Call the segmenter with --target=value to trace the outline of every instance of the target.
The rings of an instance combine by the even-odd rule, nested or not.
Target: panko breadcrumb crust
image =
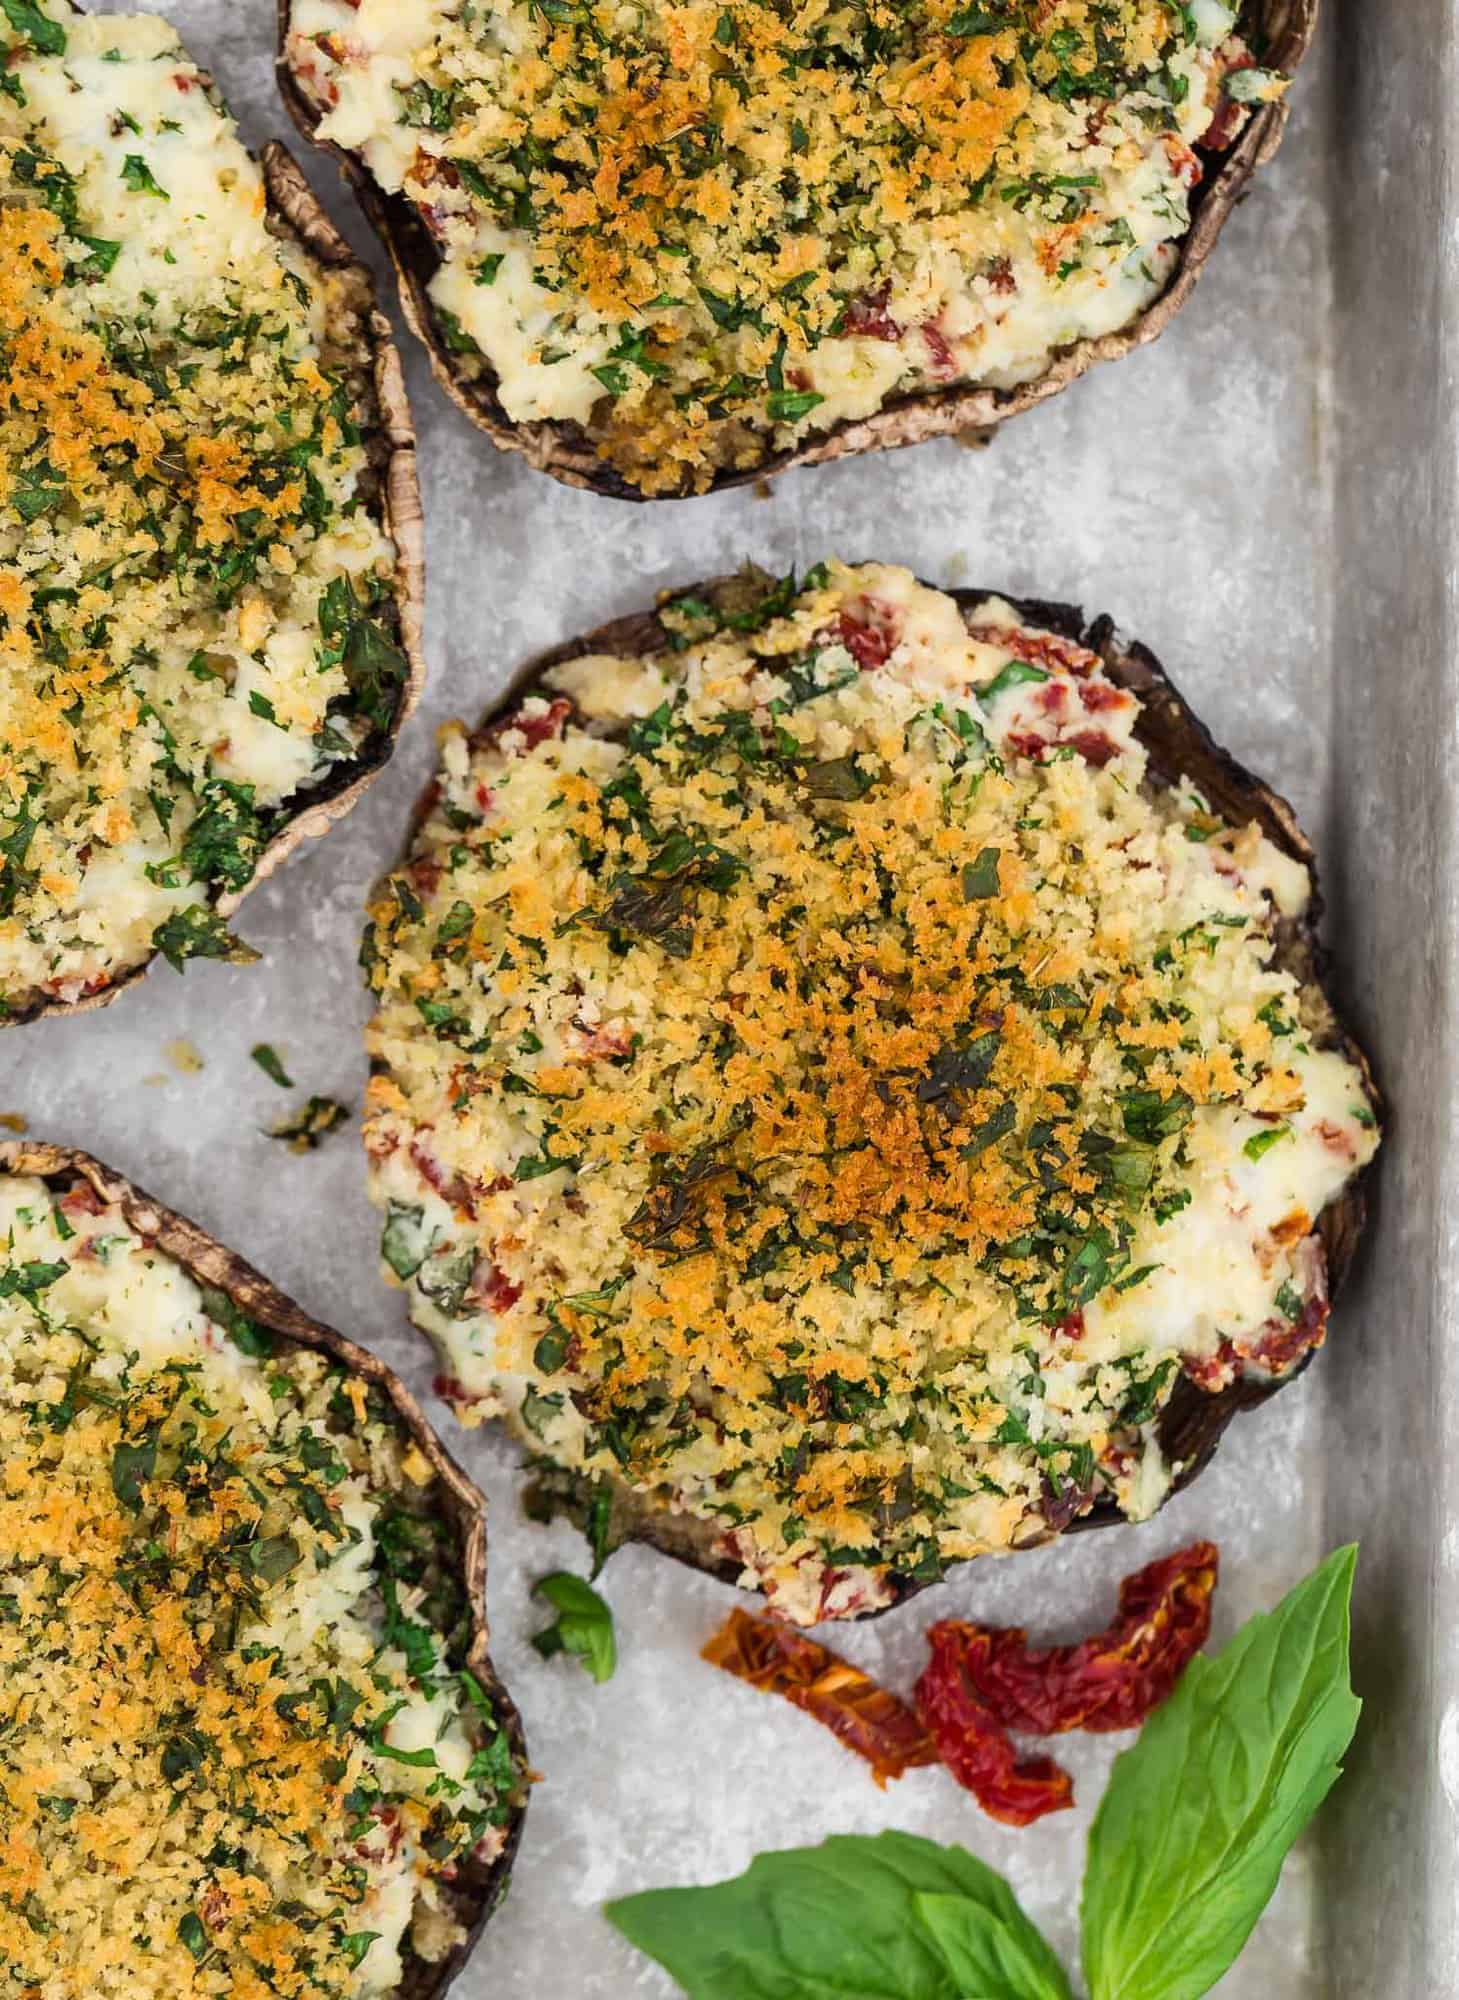
[[[383,737],[294,801],[284,826],[261,850],[252,878],[242,889],[221,894],[213,906],[227,919],[255,885],[277,869],[304,841],[321,836],[346,815],[388,761],[423,689],[424,521],[417,469],[416,439],[401,364],[388,320],[377,306],[373,278],[326,215],[298,163],[283,145],[272,141],[259,155],[267,195],[269,232],[294,242],[316,263],[342,275],[353,297],[355,365],[351,372],[364,404],[360,427],[369,458],[364,487],[369,510],[398,550],[392,588],[396,613],[395,636],[409,663],[392,723]],[[150,969],[156,954],[122,971],[103,989],[72,1001],[51,998],[0,1016],[0,1029],[44,1018],[75,1015],[107,1006]]]
[[[948,590],[967,620],[991,595],[1003,598],[1023,622],[1071,640],[1098,655],[1111,682],[1134,693],[1142,706],[1134,734],[1149,756],[1148,782],[1159,788],[1187,780],[1199,790],[1215,814],[1235,825],[1254,821],[1278,849],[1310,871],[1314,891],[1304,917],[1276,925],[1274,962],[1302,985],[1303,1023],[1316,1046],[1339,1048],[1359,1070],[1372,1111],[1381,1120],[1383,1104],[1368,1061],[1340,1018],[1326,989],[1330,958],[1318,938],[1322,912],[1314,852],[1287,800],[1253,775],[1217,743],[1147,646],[1123,638],[1108,614],[1091,619],[1070,604],[1021,598],[985,588]],[[594,1495],[611,1494],[608,1546],[638,1540],[733,1585],[740,1581],[743,1566],[717,1548],[722,1530],[712,1522],[660,1508],[617,1479],[593,1479],[538,1461],[526,1494],[527,1512],[540,1519],[563,1514],[584,1528]],[[1182,1374],[1161,1416],[1157,1438],[1167,1459],[1178,1468],[1170,1492],[1185,1490],[1208,1466],[1226,1429],[1238,1415],[1261,1405],[1300,1374],[1312,1357],[1310,1352],[1289,1373],[1274,1380],[1238,1379],[1222,1390],[1210,1393]],[[655,611],[628,615],[559,646],[525,665],[482,727],[509,713],[549,670],[581,657],[602,654],[642,656],[668,647],[671,635]],[[1335,1299],[1351,1269],[1366,1219],[1368,1167],[1359,1172],[1318,1217],[1315,1230],[1326,1258],[1330,1295]],[[1070,1525],[1082,1529],[1121,1525],[1125,1518],[1108,1496]],[[688,595],[710,596],[729,579],[719,578],[664,593],[661,605]],[[894,1605],[920,1593],[926,1583],[889,1576]],[[1042,1546],[1064,1531],[1041,1531],[1026,1547]],[[420,804],[412,830],[429,805],[429,794]],[[853,1616],[880,1616],[890,1604]]]
[[[986,442],[1002,423],[1056,395],[1100,362],[1120,358],[1160,336],[1191,294],[1227,219],[1257,170],[1271,161],[1281,142],[1289,111],[1285,100],[1264,106],[1250,119],[1236,144],[1222,153],[1198,148],[1213,170],[1192,196],[1192,220],[1168,288],[1126,328],[1061,349],[1040,376],[1009,391],[961,385],[894,398],[869,418],[844,421],[789,452],[768,452],[760,462],[714,477],[710,492],[752,483],[791,468],[908,445],[951,434]],[[471,382],[461,374],[427,289],[442,260],[429,231],[407,199],[384,192],[357,154],[317,136],[322,115],[298,86],[285,57],[293,0],[278,0],[277,76],[281,97],[300,134],[333,155],[394,264],[406,323],[426,347],[435,378],[452,402],[501,449],[512,451],[565,484],[629,501],[691,497],[682,493],[647,495],[602,460],[581,426],[559,420],[513,421],[502,408],[490,376]],[[1290,77],[1314,35],[1320,0],[1248,0],[1244,13],[1269,65]]]
[[[456,1532],[461,1576],[469,1605],[472,1635],[464,1663],[489,1696],[521,1769],[527,1765],[521,1718],[491,1664],[486,1606],[487,1534],[485,1497],[449,1455],[405,1384],[379,1359],[347,1337],[312,1318],[239,1255],[84,1151],[23,1140],[0,1142],[0,1174],[39,1178],[59,1191],[84,1181],[103,1202],[119,1207],[131,1227],[201,1282],[222,1292],[247,1315],[291,1345],[323,1354],[378,1389],[390,1403],[397,1421],[425,1457],[435,1477],[440,1510]],[[525,1819],[525,1800],[508,1823],[503,1849],[489,1865],[469,1864],[444,1888],[454,1916],[467,1934],[443,1960],[429,1964],[406,1946],[406,1973],[398,1990],[399,2000],[438,2000],[464,1966],[485,1925],[505,1895]]]

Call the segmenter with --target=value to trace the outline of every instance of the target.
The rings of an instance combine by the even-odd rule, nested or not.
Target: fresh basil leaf
[[[560,1613],[554,1623],[533,1637],[532,1643],[544,1660],[564,1651],[580,1659],[594,1681],[601,1684],[613,1677],[617,1659],[612,1611],[602,1597],[578,1576],[559,1571],[542,1578],[533,1587],[534,1593],[542,1596]]]
[[[1217,1658],[1195,1657],[1169,1700],[1148,1720],[1137,1743],[1119,1757],[1092,1827],[1082,1905],[1082,1960],[1093,2000],[1200,2000],[1233,1963],[1275,1888],[1285,1855],[1337,1778],[1361,1708],[1349,1684],[1349,1604],[1357,1550],[1351,1546],[1336,1551],[1271,1613],[1251,1619]]]
[[[940,1948],[960,1993],[990,2000],[1070,2000],[1070,1988],[1056,1957],[1000,1878],[995,1878],[1002,1892],[1000,1908],[962,1896],[919,1894],[913,1898],[917,1914]]]
[[[714,1886],[650,1891],[610,1903],[605,1914],[630,1942],[665,1968],[693,2000],[888,2000],[970,2000],[969,1988],[952,1967],[918,1908],[922,1899],[965,1899],[1022,1941],[1030,1928],[1003,1879],[964,1850],[891,1831],[874,1837],[836,1835],[817,1847],[762,1854],[740,1876]],[[975,2000],[1025,2000],[1020,1991],[974,1988]],[[1067,1988],[1043,1988],[1062,2000]]]

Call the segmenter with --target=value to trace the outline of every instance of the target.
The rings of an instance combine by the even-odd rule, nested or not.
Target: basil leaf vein
[[[1047,1943],[1020,1908],[1002,1878],[994,1876],[1002,1895],[984,1905],[966,1896],[918,1894],[913,1898],[917,1915],[936,1941],[962,1994],[1024,2000],[1071,2000],[1068,1982]]]

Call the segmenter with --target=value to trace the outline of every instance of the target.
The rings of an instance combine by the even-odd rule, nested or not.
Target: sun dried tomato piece
[[[868,1761],[878,1787],[910,1768],[938,1763],[938,1754],[922,1722],[900,1699],[834,1653],[777,1620],[753,1617],[737,1608],[702,1649],[702,1658],[765,1692],[779,1694],[831,1730],[841,1742]]]
[[[546,706],[529,714],[520,706],[476,732],[470,740],[473,748],[494,747],[509,733],[521,735],[523,742],[516,754],[523,754],[549,740],[560,740],[573,713],[573,703],[565,697],[554,697]]]
[[[995,648],[1009,658],[1051,669],[1064,669],[1078,677],[1096,672],[1103,665],[1099,655],[1074,641],[1057,634],[991,624],[975,624],[968,627],[968,636],[973,640]]]
[[[849,336],[859,336],[888,341],[898,341],[904,329],[886,310],[890,287],[883,286],[877,291],[850,298],[845,307],[843,332]]]
[[[1243,128],[1251,107],[1226,95],[1226,85],[1229,77],[1239,71],[1257,67],[1255,56],[1233,38],[1217,54],[1226,60],[1221,80],[1221,97],[1210,123],[1200,137],[1201,146],[1214,152],[1228,148]]]
[[[1219,1573],[1216,1545],[1202,1540],[1127,1577],[1120,1586],[1119,1615],[1107,1630],[1073,1645],[1031,1650],[1022,1628],[1001,1628],[950,1621],[933,1629],[956,1660],[966,1684],[1003,1728],[1045,1736],[1074,1729],[1101,1732],[1134,1728],[1170,1695],[1182,1671],[1209,1635],[1212,1597]]]
[[[930,372],[939,378],[950,379],[958,373],[958,364],[949,341],[934,322],[925,322],[918,329],[928,349]]]
[[[1103,680],[1090,679],[1080,683],[1080,699],[1085,709],[1092,712],[1126,708],[1131,706],[1131,698],[1126,692]]]
[[[1240,1370],[1242,1357],[1229,1339],[1223,1338],[1214,1354],[1208,1356],[1186,1355],[1181,1358],[1181,1371],[1207,1394],[1219,1394],[1232,1384]]]
[[[1021,1759],[1004,1726],[965,1671],[962,1634],[969,1629],[951,1620],[932,1625],[927,1635],[932,1657],[916,1687],[916,1703],[941,1760],[988,1814],[1008,1825],[1022,1826],[1074,1804],[1072,1779],[1056,1762],[1044,1756]]]
[[[1322,1296],[1312,1296],[1305,1301],[1295,1322],[1284,1318],[1269,1320],[1246,1357],[1269,1374],[1280,1375],[1289,1371],[1311,1351],[1324,1343],[1330,1312],[1329,1302]]]
[[[836,635],[863,671],[873,670],[885,664],[897,644],[896,616],[892,609],[873,599],[864,599],[851,611],[841,612],[837,622]]]
[[[410,1141],[409,1154],[423,1180],[446,1200],[459,1214],[474,1218],[476,1212],[475,1185],[459,1173],[449,1173],[418,1138]]]
[[[465,1296],[468,1302],[486,1311],[503,1314],[512,1309],[522,1296],[521,1288],[513,1283],[489,1257],[477,1257]]]

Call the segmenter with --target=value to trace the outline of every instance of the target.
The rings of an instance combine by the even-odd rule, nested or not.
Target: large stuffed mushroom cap
[[[929,589],[889,566],[827,564],[798,584],[742,578],[687,593],[551,656],[502,713],[474,733],[451,729],[407,859],[374,897],[364,957],[377,1000],[368,1142],[386,1269],[442,1355],[441,1389],[468,1422],[502,1415],[562,1494],[596,1495],[601,1532],[641,1531],[741,1579],[801,1620],[877,1609],[961,1559],[1031,1546],[1077,1521],[1145,1517],[1198,1469],[1232,1411],[1288,1379],[1323,1339],[1378,1134],[1371,1087],[1319,984],[1310,853],[1283,805],[1217,752],[1147,653],[1059,608]]]

